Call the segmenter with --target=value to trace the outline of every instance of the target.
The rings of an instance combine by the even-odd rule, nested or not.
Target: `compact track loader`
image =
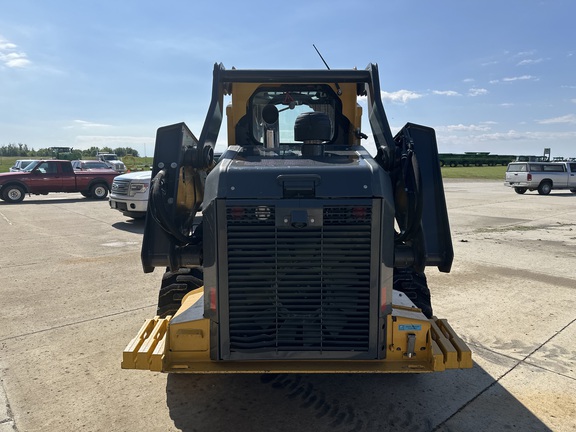
[[[211,104],[199,139],[182,123],[161,127],[157,132],[151,188],[142,247],[143,271],[152,272],[157,266],[166,269],[159,292],[157,316],[147,320],[123,353],[122,368],[170,372],[207,373],[251,373],[274,372],[334,373],[427,372],[472,367],[471,351],[445,320],[434,317],[424,270],[431,266],[448,273],[452,265],[453,251],[434,129],[409,123],[393,137],[382,105],[377,66],[372,63],[364,70],[227,70],[219,63],[214,68]],[[372,137],[378,151],[374,157],[360,145],[367,136],[361,128],[360,98],[366,98]],[[215,161],[214,148],[226,112],[228,148]],[[224,108],[225,95],[231,102]]]

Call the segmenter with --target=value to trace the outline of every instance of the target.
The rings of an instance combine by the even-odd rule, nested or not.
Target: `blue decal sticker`
[[[402,331],[421,331],[422,327],[420,324],[400,324],[399,326],[399,330]]]

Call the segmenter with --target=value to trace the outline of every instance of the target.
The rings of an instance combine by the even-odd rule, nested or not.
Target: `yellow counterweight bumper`
[[[387,353],[385,359],[375,360],[309,360],[215,361],[210,360],[210,335],[209,320],[204,318],[192,321],[172,322],[172,317],[148,319],[124,350],[121,367],[125,369],[138,369],[162,372],[185,373],[398,373],[412,373],[442,371],[448,369],[469,368],[473,366],[471,351],[462,339],[458,336],[445,319],[427,319],[418,309],[402,306],[393,305],[393,312],[388,316],[387,329]],[[190,293],[183,299],[182,306],[174,317],[183,313],[202,299],[203,289],[201,288]]]

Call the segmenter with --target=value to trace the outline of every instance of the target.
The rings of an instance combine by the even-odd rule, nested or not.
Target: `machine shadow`
[[[145,219],[128,219],[122,222],[117,222],[111,225],[114,228],[123,231],[139,234],[143,234],[145,226]]]
[[[457,370],[434,374],[415,375],[411,374],[267,374],[243,375],[237,374],[207,375],[171,374],[167,378],[166,399],[171,419],[178,430],[212,432],[232,429],[237,432],[260,431],[403,431],[493,431],[498,430],[549,431],[550,429],[483,369],[476,365],[472,370]],[[467,405],[481,393],[482,403]]]
[[[555,196],[570,197],[576,197],[576,193],[569,192],[553,193],[555,192],[551,193]]]
[[[31,205],[59,204],[70,204],[87,201],[88,199],[83,197],[75,198],[65,198],[43,199],[35,199],[32,197],[26,197],[24,200],[18,203],[7,203],[3,201],[0,201],[0,205],[14,206]],[[90,200],[93,201],[98,201],[96,200]]]

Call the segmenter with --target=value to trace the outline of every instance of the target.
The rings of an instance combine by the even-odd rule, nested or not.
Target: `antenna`
[[[320,52],[315,45],[314,43],[313,46],[316,51],[323,62],[328,70],[331,70],[329,66],[323,57]],[[337,89],[337,94],[340,96],[342,93],[341,89],[338,83],[335,83],[335,85]]]
[[[313,46],[316,51],[325,65],[328,70],[330,70],[330,68],[329,66],[319,51],[315,45],[314,43]]]

